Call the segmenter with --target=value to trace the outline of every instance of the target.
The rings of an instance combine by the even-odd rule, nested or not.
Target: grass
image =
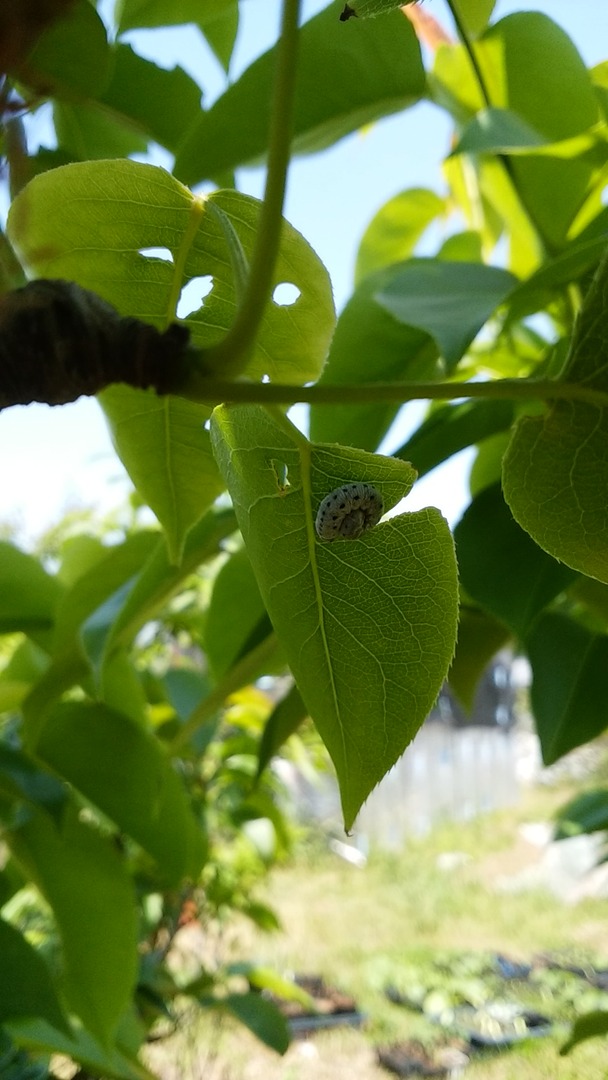
[[[267,898],[278,913],[284,930],[271,936],[257,937],[247,924],[239,924],[232,941],[235,957],[246,956],[284,972],[321,974],[327,982],[353,995],[367,1018],[364,1030],[336,1029],[293,1044],[283,1059],[262,1048],[248,1033],[227,1024],[217,1035],[217,1059],[203,1063],[199,1047],[211,1037],[208,1018],[195,1034],[190,1071],[186,1069],[183,1048],[176,1073],[167,1064],[160,1069],[164,1080],[269,1080],[386,1080],[392,1075],[376,1065],[376,1046],[408,1039],[437,1042],[442,1031],[422,1015],[388,1002],[383,988],[407,969],[430,973],[439,954],[458,969],[458,953],[502,953],[523,962],[547,950],[575,949],[608,965],[608,927],[605,900],[584,900],[575,907],[564,904],[545,891],[505,892],[499,887],[501,878],[524,867],[537,853],[518,836],[518,825],[524,821],[547,819],[572,793],[566,789],[530,792],[516,808],[462,825],[445,825],[422,841],[412,843],[400,855],[375,855],[364,869],[355,868],[326,852],[318,841],[309,843],[291,864],[272,873]],[[558,1053],[565,1032],[521,1044],[515,1049],[472,1061],[466,1072],[467,1080],[607,1080],[608,1047],[605,1040],[589,1040],[563,1059]],[[448,851],[461,851],[472,857],[458,868],[448,871],[437,868],[437,856]],[[567,1010],[556,1011],[551,989],[539,987],[534,1005],[541,1010],[567,1019]]]

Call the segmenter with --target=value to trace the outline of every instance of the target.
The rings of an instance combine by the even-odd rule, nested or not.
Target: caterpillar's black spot
[[[356,539],[377,524],[383,512],[383,500],[378,491],[369,483],[347,483],[327,495],[319,505],[315,525],[319,538],[324,541],[332,541],[336,539]],[[339,512],[335,513],[337,500],[340,500],[337,508]]]

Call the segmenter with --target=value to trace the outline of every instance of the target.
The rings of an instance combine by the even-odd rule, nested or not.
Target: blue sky
[[[350,294],[354,261],[360,238],[371,217],[389,197],[412,185],[442,189],[440,166],[447,149],[451,126],[442,112],[427,102],[351,136],[322,154],[296,160],[291,167],[284,215],[302,232],[329,268],[338,309]],[[17,407],[0,413],[0,459],[3,463],[0,521],[14,524],[25,543],[58,520],[67,509],[89,506],[107,510],[122,503],[131,487],[112,449],[103,416],[94,400],[83,399],[72,405],[52,409],[45,406]],[[607,35],[598,32],[598,19],[606,19],[606,0],[588,0],[578,4],[568,0],[539,0],[535,3],[497,0],[495,18],[517,10],[542,10],[569,33],[588,66],[606,58]],[[137,34],[137,48],[169,68],[178,62],[199,80],[202,71],[209,99],[222,91],[222,72],[197,32],[189,28]],[[232,79],[274,40],[280,9],[279,0],[249,0],[242,4],[242,21],[231,72]],[[454,460],[415,486],[406,508],[432,504],[440,507],[452,523],[467,503],[466,458]],[[239,175],[239,187],[253,195],[262,195],[263,171],[243,170]],[[443,0],[425,0],[428,12],[450,27],[449,15]],[[325,6],[324,0],[304,0],[306,18]]]

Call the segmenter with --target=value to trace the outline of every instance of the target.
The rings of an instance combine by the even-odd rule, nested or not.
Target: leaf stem
[[[296,386],[289,384],[186,378],[185,383],[171,391],[205,404],[232,403],[249,403],[267,406],[306,403],[316,405],[356,405],[391,402],[401,404],[415,400],[457,400],[477,398],[531,401],[576,400],[600,407],[608,407],[608,392],[585,385],[554,380],[510,379],[481,381],[409,382]]]
[[[221,341],[205,350],[205,363],[208,371],[220,371],[225,375],[235,375],[243,370],[256,337],[270,293],[282,226],[282,214],[290,152],[297,63],[298,25],[300,0],[283,0],[281,31],[277,49],[276,66],[270,124],[267,177],[264,198],[246,288],[232,327]]]

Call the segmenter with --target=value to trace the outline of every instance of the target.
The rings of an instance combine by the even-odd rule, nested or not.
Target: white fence
[[[424,835],[435,824],[442,820],[468,820],[477,815],[515,803],[518,792],[516,774],[515,741],[512,733],[499,728],[476,725],[458,728],[440,721],[428,720],[403,756],[373,792],[360,812],[354,831],[357,847],[364,851],[374,848],[395,849],[402,847],[408,837]]]

